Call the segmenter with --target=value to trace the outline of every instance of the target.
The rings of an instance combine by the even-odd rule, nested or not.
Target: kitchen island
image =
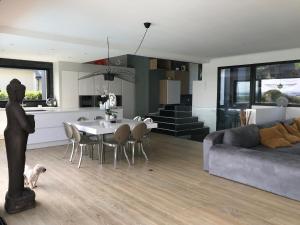
[[[35,116],[35,133],[29,135],[27,149],[31,149],[42,148],[46,147],[53,146],[63,145],[67,143],[67,139],[64,131],[63,122],[70,121],[76,121],[80,117],[85,117],[92,121],[96,116],[105,116],[105,111],[98,108],[76,108],[70,109],[52,108],[44,107],[42,108],[25,108],[26,114],[31,114]],[[4,130],[6,126],[6,120],[5,109],[1,109],[0,112],[1,122],[0,126],[1,138],[3,138]],[[119,119],[123,119],[123,108],[117,108],[112,110],[116,112]]]

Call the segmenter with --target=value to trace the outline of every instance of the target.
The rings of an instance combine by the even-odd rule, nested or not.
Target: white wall
[[[28,69],[23,69],[5,68],[0,68],[0,75],[1,79],[0,86],[0,90],[6,90],[6,86],[8,85],[11,80],[15,78],[19,80],[26,86],[26,90],[35,90],[35,75],[34,70]]]
[[[217,95],[217,73],[218,67],[237,65],[250,64],[272,62],[277,61],[296,60],[300,60],[300,48],[295,49],[290,49],[278,51],[266,52],[228,57],[219,58],[211,59],[210,62],[203,64],[202,77],[202,81],[193,81],[193,115],[198,116],[200,120],[204,121],[206,125],[210,127],[210,131],[216,130],[216,117]],[[300,107],[299,110],[295,109],[289,114],[297,115],[298,111],[300,116]]]

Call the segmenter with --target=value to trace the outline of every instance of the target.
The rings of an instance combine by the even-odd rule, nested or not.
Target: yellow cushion
[[[300,131],[298,129],[296,122],[294,122],[294,123],[290,125],[284,124],[284,125],[286,129],[289,133],[298,137],[300,137]]]
[[[264,140],[266,141],[262,142],[263,145],[269,148],[273,148],[272,149],[280,147],[288,147],[292,146],[286,139],[282,138],[271,138],[273,139]]]
[[[294,121],[295,125],[296,123],[297,129],[300,133],[300,116],[299,118],[295,118]]]
[[[300,137],[290,134],[287,130],[282,124],[279,124],[275,126],[278,130],[288,142],[293,143],[295,143],[300,142]]]
[[[287,147],[291,146],[290,142],[285,139],[283,134],[278,130],[277,125],[270,128],[266,128],[260,129],[260,135],[261,143],[265,146],[269,148],[286,147]]]

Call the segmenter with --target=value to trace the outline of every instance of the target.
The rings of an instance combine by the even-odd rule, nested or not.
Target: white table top
[[[69,124],[71,124],[75,125],[78,129],[78,130],[91,134],[97,135],[114,133],[117,128],[123,124],[128,124],[130,127],[130,129],[133,129],[135,125],[139,123],[139,122],[132,120],[127,119],[123,119],[121,120],[117,120],[117,122],[116,123],[112,123],[108,121],[102,120],[96,120],[69,122]],[[157,128],[157,123],[148,123],[150,124],[146,124],[148,129],[153,128]]]

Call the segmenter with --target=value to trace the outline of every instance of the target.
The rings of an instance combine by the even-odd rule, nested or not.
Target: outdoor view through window
[[[20,69],[11,68],[0,68],[0,76],[1,80],[0,85],[0,101],[7,101],[8,97],[6,90],[6,86],[8,85],[11,80],[15,78],[21,81],[26,87],[25,100],[31,101],[38,100],[46,100],[47,98],[47,71],[45,70]]]
[[[284,96],[288,99],[290,104],[300,104],[300,62],[295,63],[273,64],[268,65],[260,66],[256,66],[256,103],[275,103],[280,96]]]

